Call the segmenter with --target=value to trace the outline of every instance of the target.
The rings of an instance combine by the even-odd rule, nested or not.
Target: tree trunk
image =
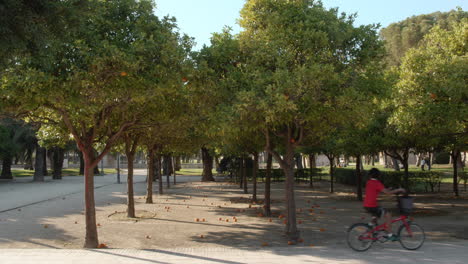
[[[248,186],[247,169],[247,158],[243,158],[243,165],[242,169],[243,181],[243,186],[244,194],[247,194],[248,192]]]
[[[176,176],[175,161],[175,157],[172,156],[171,159],[172,163],[170,164],[172,164],[173,178],[173,184],[176,185]]]
[[[458,197],[459,195],[458,182],[458,162],[460,154],[461,153],[460,150],[455,148],[451,153],[453,170],[453,191],[455,195],[456,196]]]
[[[34,148],[28,148],[26,152],[25,159],[25,164],[24,169],[27,170],[34,170],[32,156]]]
[[[392,157],[391,156],[392,163],[395,171],[400,171],[400,166],[399,168],[398,160],[396,158]]]
[[[327,156],[329,160],[329,165],[330,183],[330,193],[334,193],[334,156],[332,155],[327,155]]]
[[[215,170],[218,172],[220,172],[220,164],[219,157],[217,156],[214,157],[215,165]]]
[[[12,158],[9,156],[5,157],[4,157],[2,161],[2,170],[0,175],[0,179],[13,179],[12,170],[11,172]]]
[[[409,166],[408,162],[409,154],[409,148],[406,148],[403,154],[403,158],[402,162],[404,167],[404,179],[405,189],[406,187],[408,191],[409,189]]]
[[[34,181],[44,181],[44,175],[45,177],[44,170],[44,160],[46,153],[46,149],[42,147],[38,146],[36,149],[35,168],[35,170],[33,178]]]
[[[43,174],[44,176],[48,176],[47,163],[47,153],[48,151],[45,147],[44,151],[43,160],[42,159],[43,165]]]
[[[65,152],[64,148],[56,147],[52,149],[52,159],[53,173],[52,178],[55,179],[62,179],[62,174],[63,164]]]
[[[212,173],[213,163],[213,158],[210,154],[208,149],[204,147],[202,149],[201,147],[202,155],[203,169],[202,178],[202,182],[211,181],[215,181],[215,180]]]
[[[84,161],[83,155],[81,151],[80,150],[78,154],[79,156],[80,162],[79,175],[84,175],[85,162]]]
[[[299,238],[299,232],[297,228],[296,217],[296,209],[294,187],[294,147],[288,138],[286,148],[286,153],[284,162],[280,163],[282,165],[286,178],[285,188],[286,194],[286,200],[287,218],[286,227],[285,231],[290,240],[295,244]]]
[[[164,155],[163,158],[163,172],[166,176],[166,181],[167,187],[169,190],[170,186],[170,164],[169,155]]]
[[[244,160],[243,158],[239,158],[239,167],[238,172],[240,185],[239,188],[242,189],[243,187],[244,176],[243,173]]]
[[[149,149],[148,158],[148,169],[147,184],[147,188],[146,203],[148,204],[152,204],[153,202],[153,182],[155,166],[155,149],[152,145],[147,148]]]
[[[267,152],[267,159],[266,172],[265,181],[264,208],[264,212],[267,217],[271,216],[271,177],[272,161],[272,157],[271,153]]]
[[[88,149],[84,149],[83,153],[83,157],[85,166],[84,170],[85,186],[85,218],[86,230],[85,241],[84,248],[98,248],[98,236],[96,222],[95,206],[94,193],[94,166],[96,162],[94,160],[94,151],[92,147],[88,147]],[[91,143],[87,144],[91,145]]]
[[[135,214],[134,193],[133,182],[134,158],[135,154],[130,152],[126,153],[128,163],[127,182],[127,216],[130,218],[135,218]]]
[[[259,161],[258,152],[254,152],[253,154],[254,158],[253,171],[252,175],[253,187],[253,201],[257,202],[257,177],[259,165]]]
[[[297,168],[299,170],[303,169],[302,157],[300,153],[296,153],[295,156],[296,169]]]
[[[99,166],[99,162],[97,162],[95,167],[94,168],[94,175],[97,176],[95,175],[100,175]],[[98,153],[94,148],[93,151],[94,158],[95,160],[98,156]]]
[[[432,165],[432,159],[433,153],[431,152],[429,152],[427,163],[428,169],[430,172]]]
[[[175,158],[175,171],[180,171],[181,169],[181,158],[182,157],[178,156],[176,157]]]
[[[356,157],[356,168],[357,186],[357,198],[360,202],[361,201],[363,200],[362,191],[362,177],[361,164],[362,162],[361,157],[362,156],[358,155]]]
[[[312,168],[316,168],[316,155],[314,154],[309,154],[309,162],[311,170]]]
[[[162,167],[162,158],[160,154],[157,154],[156,157],[156,166],[158,181],[158,191],[161,196],[163,193],[163,183],[161,169],[162,171],[161,165]]]

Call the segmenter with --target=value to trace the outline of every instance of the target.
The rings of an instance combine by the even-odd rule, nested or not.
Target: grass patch
[[[29,177],[34,175],[34,170],[12,170],[13,177]]]
[[[181,175],[194,176],[201,176],[203,171],[204,170],[200,168],[196,168],[190,169],[184,168],[178,171],[177,170],[177,174]],[[215,174],[217,173],[215,169],[212,170],[213,175],[217,175]]]
[[[34,174],[34,170],[12,170],[12,173],[14,177],[32,177]],[[62,172],[62,176],[82,176],[84,175],[79,175],[79,168],[71,168],[67,169],[63,169]],[[117,170],[113,169],[104,169],[104,173],[107,174],[115,174]],[[48,173],[49,177],[50,176],[52,175],[52,171],[49,170]]]

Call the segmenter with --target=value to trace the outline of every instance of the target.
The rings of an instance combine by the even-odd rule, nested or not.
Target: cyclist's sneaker
[[[398,236],[395,235],[390,233],[391,234],[386,234],[384,237],[389,241],[397,241],[399,240]]]

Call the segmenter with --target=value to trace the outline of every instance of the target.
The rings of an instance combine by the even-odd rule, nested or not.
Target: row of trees
[[[326,9],[320,1],[246,0],[239,22],[243,30],[236,36],[227,28],[213,35],[210,45],[197,52],[191,51],[193,39],[179,33],[173,18],[160,19],[153,14],[154,3],[146,0],[90,1],[43,1],[32,7],[29,1],[7,1],[6,5],[27,22],[30,17],[39,23],[10,24],[6,22],[1,24],[1,30],[20,41],[21,45],[11,45],[7,39],[1,39],[4,47],[1,57],[1,110],[12,112],[28,121],[40,123],[42,136],[56,142],[73,138],[85,160],[85,204],[86,228],[85,247],[98,247],[94,202],[93,169],[110,150],[124,152],[128,159],[128,217],[134,217],[132,162],[138,148],[144,149],[148,155],[149,172],[147,202],[152,203],[152,176],[161,177],[160,155],[174,155],[194,152],[201,148],[204,165],[202,181],[214,180],[211,172],[214,155],[245,157],[251,154],[254,158],[254,168],[258,168],[258,153],[266,149],[270,168],[273,156],[286,175],[287,233],[292,242],[298,239],[294,190],[295,156],[300,152],[312,155],[323,152],[331,161],[341,154],[358,157],[356,176],[360,177],[360,156],[383,151],[401,161],[408,172],[407,156],[411,149],[425,150],[437,148],[450,148],[455,161],[467,142],[467,76],[466,41],[468,23],[465,11],[453,11],[456,18],[445,27],[437,25],[412,49],[405,53],[400,66],[391,68],[386,63],[388,55],[376,25],[354,26],[355,15],[338,14],[338,8]],[[455,181],[457,173],[454,167],[454,191],[458,195]],[[247,181],[244,177],[243,188],[247,193]],[[268,215],[268,197],[265,201]],[[267,177],[266,194],[269,190]]]

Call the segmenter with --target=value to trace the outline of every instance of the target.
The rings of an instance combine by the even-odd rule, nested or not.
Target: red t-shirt
[[[384,186],[379,180],[375,179],[371,179],[367,181],[366,185],[366,189],[364,203],[364,207],[377,207],[377,198],[380,192],[385,188]]]

